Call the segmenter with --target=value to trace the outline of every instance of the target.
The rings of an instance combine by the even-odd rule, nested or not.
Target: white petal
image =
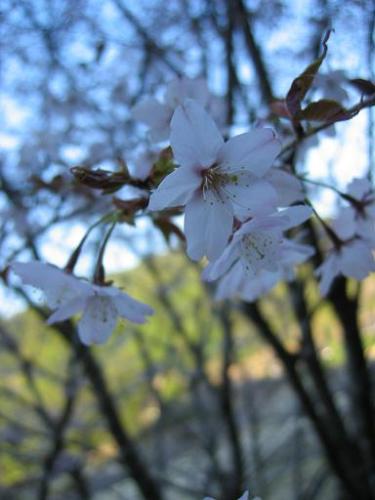
[[[242,226],[234,233],[233,239],[240,241],[246,235],[257,231],[277,233],[282,237],[282,231],[289,220],[287,216],[279,215],[283,212],[278,212],[269,214],[267,213],[264,215],[260,214],[256,214],[252,219],[242,224]]]
[[[371,203],[365,207],[365,210],[366,216],[371,218],[375,219],[375,202],[373,201]],[[372,198],[375,199],[375,195],[374,192]]]
[[[252,174],[236,175],[236,182],[228,183],[225,187],[225,191],[232,202],[235,213],[237,213],[243,217],[248,212],[253,215],[259,213],[269,212],[275,210],[278,198],[275,190],[269,182],[263,180],[257,179],[254,181]]]
[[[165,101],[171,108],[175,108],[179,105],[184,103],[187,98],[193,99],[203,106],[206,106],[209,96],[207,85],[204,79],[177,78],[169,83],[165,95]]]
[[[283,229],[288,229],[297,225],[299,225],[306,221],[312,214],[312,209],[305,205],[297,205],[295,206],[289,207],[284,210],[280,211],[279,214],[282,217],[287,217],[288,221],[283,224]]]
[[[57,309],[47,320],[47,324],[51,324],[67,320],[85,308],[87,297],[83,298],[75,298],[66,303]]]
[[[334,254],[330,254],[320,267],[316,270],[316,274],[320,276],[320,291],[322,296],[326,296],[328,293],[330,288],[333,281],[339,273],[340,271],[338,267],[338,262],[337,255],[333,253]]]
[[[152,129],[161,129],[169,126],[172,115],[172,111],[169,107],[162,104],[154,98],[150,97],[145,97],[142,101],[135,105],[132,111],[133,117],[143,123],[147,125]]]
[[[198,260],[206,255],[210,261],[218,258],[223,251],[227,243],[232,230],[233,220],[232,208],[229,202],[223,200],[219,200],[211,191],[207,191],[204,199],[201,193],[197,193],[189,202],[186,206],[185,215],[185,233],[187,240],[187,253],[192,260]]]
[[[298,243],[294,241],[286,239],[283,239],[281,246],[281,257],[283,264],[293,265],[298,264],[304,262],[311,257],[315,253],[315,249],[309,245]]]
[[[109,337],[116,325],[117,319],[117,309],[115,306],[111,297],[107,297],[100,295],[94,295],[87,300],[85,309],[81,319],[78,324],[78,330],[79,336],[82,342],[87,345],[95,343],[104,343]]]
[[[22,262],[15,262],[11,264],[11,268],[22,280],[26,284],[31,285],[42,290],[50,288],[52,283],[58,286],[61,282],[65,281],[66,274],[60,269],[54,266],[38,261],[24,263]]]
[[[280,259],[281,247],[280,245],[282,240],[278,232],[268,231],[258,231],[248,234],[242,238],[240,245],[241,260],[245,271],[249,276],[252,276],[262,269],[267,269],[270,271],[277,271]]]
[[[207,266],[202,273],[202,279],[208,281],[214,281],[228,271],[232,265],[239,256],[239,245],[237,241],[232,241],[225,249],[219,258]]]
[[[347,188],[347,190],[348,194],[358,200],[361,200],[366,197],[366,195],[370,193],[373,189],[371,184],[369,180],[365,178],[355,178],[354,180],[350,182]]]
[[[190,199],[194,192],[201,185],[201,176],[193,170],[185,167],[179,167],[166,177],[165,177],[156,190],[152,193],[148,207],[148,209],[153,211],[158,210],[162,210],[167,207],[173,207],[186,204],[186,202]]]
[[[229,172],[248,171],[259,177],[263,176],[271,166],[281,149],[280,142],[276,139],[275,134],[271,129],[263,128],[265,129],[255,129],[251,132],[239,135],[232,138],[223,146],[219,153],[218,161],[222,168]]]
[[[365,240],[374,250],[375,248],[375,218],[369,218],[371,219],[359,217],[356,221],[356,225],[355,232],[357,235],[361,237],[361,240]]]
[[[146,316],[154,313],[153,309],[149,306],[143,303],[136,300],[125,293],[121,291],[121,293],[113,298],[114,303],[120,316],[129,320],[135,323],[143,324],[146,320]]]
[[[176,161],[182,166],[194,167],[199,170],[199,168],[211,166],[216,160],[217,154],[224,142],[220,133],[214,122],[201,105],[192,100],[186,100],[183,106],[179,106],[176,110],[171,121],[171,132],[170,141]]]
[[[278,196],[278,206],[287,206],[297,201],[303,201],[305,197],[303,191],[301,182],[294,176],[284,171],[277,168],[272,168],[265,174],[265,179],[269,181],[273,185],[277,192]]]
[[[244,279],[244,275],[242,266],[240,262],[237,262],[222,278],[219,282],[215,295],[215,300],[222,300],[233,297],[238,294]]]
[[[241,294],[242,299],[248,302],[252,302],[256,300],[269,292],[280,281],[281,277],[280,272],[271,272],[263,269],[254,276],[254,277],[245,281]]]
[[[53,309],[81,294],[88,294],[90,290],[90,285],[84,282],[56,267],[52,265],[37,261],[27,263],[17,262],[11,264],[12,270],[22,279],[23,283],[30,285],[43,291],[46,297],[46,301],[48,306]]]
[[[346,240],[352,238],[354,235],[356,230],[355,215],[354,210],[350,207],[342,208],[338,216],[332,223],[332,227],[334,231],[340,239]]]
[[[226,110],[227,108],[225,99],[222,96],[210,95],[208,104],[208,108],[210,116],[214,119],[215,123],[217,123],[221,131],[225,128],[226,118]]]
[[[247,491],[246,490],[243,494],[238,500],[249,500],[249,492]]]
[[[340,256],[340,266],[342,273],[346,276],[359,280],[361,280],[368,276],[370,272],[375,271],[375,262],[370,247],[360,240],[356,240],[351,243],[343,246]]]

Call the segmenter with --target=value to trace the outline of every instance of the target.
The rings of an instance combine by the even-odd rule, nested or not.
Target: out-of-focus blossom
[[[49,324],[64,321],[82,311],[82,316],[78,324],[78,333],[81,341],[87,345],[95,343],[101,344],[107,340],[116,325],[118,317],[125,318],[135,323],[144,323],[147,315],[151,315],[153,311],[148,305],[141,303],[115,287],[109,286],[99,286],[80,279],[54,266],[40,262],[32,262],[26,263],[16,262],[11,265],[12,270],[21,278],[24,283],[39,289],[44,292],[47,305],[56,311],[47,319]]]
[[[179,78],[170,82],[167,86],[163,103],[153,97],[146,97],[133,107],[133,117],[149,127],[152,140],[157,141],[167,140],[170,133],[170,125],[173,114],[176,108],[183,103],[187,98],[193,99],[204,107],[208,108],[210,96],[206,83],[203,79],[197,79]]]
[[[323,296],[327,295],[334,279],[341,274],[341,275],[358,280],[362,280],[367,277],[370,273],[375,271],[375,261],[370,246],[360,239],[355,239],[344,243],[338,248],[335,247],[328,255],[321,266],[317,270],[317,275],[320,276],[320,291]]]

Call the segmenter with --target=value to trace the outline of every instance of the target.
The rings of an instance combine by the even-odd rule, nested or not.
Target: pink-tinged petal
[[[117,318],[117,310],[113,302],[112,298],[99,295],[94,295],[88,299],[81,319],[78,324],[78,333],[82,342],[87,345],[104,343],[108,338],[116,326]]]
[[[87,300],[87,296],[83,298],[75,298],[66,303],[60,307],[48,318],[47,323],[50,325],[58,322],[65,321],[84,309]]]
[[[312,214],[312,209],[305,205],[297,205],[295,206],[289,207],[279,213],[281,217],[285,217],[289,220],[283,224],[283,229],[285,230],[295,226],[301,224],[307,220]]]
[[[171,133],[170,140],[175,159],[181,166],[192,167],[198,169],[211,166],[216,160],[218,152],[222,146],[224,141],[216,125],[212,119],[200,104],[192,100],[186,100],[183,106],[179,106],[176,110],[171,121]]]
[[[341,272],[346,276],[353,278],[357,280],[361,280],[368,276],[371,272],[375,271],[375,261],[370,247],[361,240],[356,240],[351,243],[343,246],[339,259]]]
[[[146,321],[146,316],[153,314],[153,309],[149,306],[145,304],[134,299],[125,293],[123,292],[112,299],[118,311],[118,315],[131,321],[135,323],[141,324]]]
[[[185,233],[187,240],[187,253],[192,260],[198,260],[206,255],[210,261],[218,258],[223,251],[227,243],[232,230],[233,220],[233,216],[231,204],[224,200],[220,200],[209,190],[203,198],[201,193],[196,193],[186,206],[185,215]]]
[[[242,217],[246,215],[254,215],[258,213],[267,213],[276,209],[278,198],[276,191],[269,182],[263,180],[257,179],[254,181],[252,174],[236,175],[237,180],[235,182],[229,183],[225,186],[225,191],[232,203],[233,204],[234,212]]]
[[[201,176],[194,170],[184,167],[179,167],[166,177],[164,179],[152,194],[149,202],[148,209],[152,211],[158,210],[162,210],[168,207],[173,207],[186,204],[193,194],[199,187],[202,181]]]
[[[134,118],[139,121],[147,125],[152,129],[158,129],[163,128],[168,125],[169,126],[172,115],[171,109],[154,98],[150,97],[146,97],[141,101],[133,107],[132,113]]]
[[[232,241],[225,249],[219,258],[207,266],[202,273],[202,279],[206,281],[213,281],[217,279],[228,271],[239,256],[239,246],[238,242]]]
[[[278,206],[288,206],[293,203],[297,201],[303,201],[305,197],[303,190],[302,183],[294,176],[284,171],[277,168],[272,168],[265,174],[265,180],[269,181],[273,186],[276,190],[278,195]]]
[[[223,169],[230,173],[245,171],[251,172],[258,177],[262,176],[268,171],[281,149],[281,145],[274,133],[271,129],[263,128],[265,129],[255,129],[250,132],[233,137],[223,146],[219,153],[218,161]]]

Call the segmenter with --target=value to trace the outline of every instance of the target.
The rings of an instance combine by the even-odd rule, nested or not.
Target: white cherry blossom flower
[[[323,296],[327,295],[334,279],[341,274],[341,275],[358,280],[362,280],[375,270],[375,262],[373,254],[369,245],[364,241],[360,239],[354,239],[344,243],[338,248],[334,248],[328,255],[324,262],[316,271],[318,276],[320,276],[320,291]]]
[[[254,278],[261,269],[265,269],[272,272],[277,272],[280,268],[281,258],[285,242],[283,234],[284,231],[303,222],[309,218],[312,210],[308,207],[300,205],[301,206],[290,207],[282,211],[265,215],[258,215],[249,221],[244,223],[234,234],[232,240],[218,259],[214,262],[209,264],[203,272],[202,277],[208,281],[213,281],[224,275],[236,262],[241,262],[243,274]]]
[[[332,222],[332,227],[334,231],[341,240],[347,241],[355,237],[358,237],[369,244],[373,249],[375,246],[375,194],[371,184],[367,179],[355,179],[348,185],[347,192],[348,200],[350,204],[341,208],[337,216]]]
[[[177,109],[172,119],[171,130],[171,144],[176,161],[180,166],[163,180],[150,197],[149,210],[162,210],[168,207],[185,205],[185,232],[187,240],[187,254],[194,260],[198,260],[205,255],[211,260],[216,259],[224,250],[232,230],[234,214],[246,211],[248,216],[257,213],[274,209],[277,204],[277,194],[272,184],[262,178],[269,170],[280,149],[280,145],[272,129],[255,129],[251,132],[239,135],[225,142],[212,119],[199,104],[189,99]]]
[[[316,271],[320,279],[320,289],[323,296],[327,295],[334,279],[340,275],[358,280],[362,280],[375,270],[375,261],[373,251],[375,247],[375,194],[371,184],[367,179],[354,179],[348,186],[347,191],[349,206],[342,207],[338,215],[332,222],[332,229],[338,237],[338,241],[328,254],[326,259]]]
[[[56,311],[48,318],[48,324],[64,321],[82,311],[82,316],[78,323],[78,333],[81,341],[87,345],[95,343],[100,344],[106,342],[116,325],[119,316],[135,323],[144,323],[147,315],[151,315],[153,311],[149,306],[134,299],[124,292],[112,286],[100,286],[81,280],[74,276],[65,272],[54,266],[40,262],[32,262],[26,263],[16,262],[11,265],[12,270],[20,277],[25,284],[30,285],[43,291],[45,295],[47,305]]]
[[[284,280],[291,281],[294,277],[294,267],[304,262],[313,255],[314,251],[312,247],[308,245],[300,244],[290,240],[284,240],[280,249],[280,258],[277,271],[270,271],[266,269],[261,269],[256,273],[254,277],[249,277],[243,270],[243,266],[241,261],[237,261],[234,265],[219,281],[215,296],[216,301],[231,298],[236,296],[248,302],[253,302],[273,289],[279,281]]]
[[[354,234],[369,242],[373,249],[375,246],[375,194],[374,189],[370,181],[365,178],[355,178],[348,186],[347,193],[352,199],[350,206],[346,210],[346,216],[341,215],[344,219],[343,224],[348,224],[351,217],[353,220],[352,226]]]
[[[203,79],[197,79],[179,78],[170,82],[167,86],[163,103],[157,99],[152,97],[146,97],[133,107],[133,114],[134,118],[149,126],[151,138],[155,141],[163,141],[168,139],[170,132],[170,125],[173,114],[176,108],[188,98],[194,99],[203,106],[207,106],[209,101],[210,95],[206,84]]]

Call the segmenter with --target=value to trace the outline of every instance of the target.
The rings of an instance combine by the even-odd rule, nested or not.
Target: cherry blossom
[[[332,222],[332,228],[338,239],[322,264],[316,271],[320,279],[320,289],[323,296],[327,295],[334,279],[340,275],[358,280],[362,280],[375,270],[375,261],[373,253],[375,246],[375,195],[371,183],[366,179],[355,179],[348,185],[347,194],[343,196],[351,204],[341,208],[339,214]]]
[[[348,185],[347,192],[349,197],[350,205],[347,209],[343,211],[341,226],[347,225],[348,227],[352,228],[352,235],[356,234],[371,244],[374,249],[375,245],[375,193],[373,187],[368,179],[364,178],[356,178]]]
[[[284,240],[281,245],[280,252],[279,268],[275,271],[270,271],[266,269],[261,269],[256,273],[254,277],[249,278],[247,274],[243,272],[243,266],[241,261],[237,261],[229,271],[220,279],[215,296],[215,300],[222,300],[237,296],[248,302],[252,302],[269,292],[280,281],[284,279],[290,282],[294,277],[294,267],[304,262],[313,255],[314,251],[312,247],[308,245],[300,244],[290,240]]]
[[[205,255],[211,260],[216,259],[224,250],[232,230],[234,215],[246,209],[248,215],[275,208],[277,204],[277,193],[271,183],[262,178],[269,170],[280,149],[280,145],[272,129],[255,129],[251,132],[235,136],[225,143],[214,121],[198,103],[192,100],[186,100],[184,105],[177,108],[171,123],[171,144],[175,159],[180,166],[164,179],[157,189],[150,196],[149,210],[162,210],[168,207],[185,205],[185,232],[187,240],[187,254],[194,260],[198,260]]]
[[[375,261],[370,246],[360,239],[354,239],[343,243],[340,247],[335,247],[328,255],[321,266],[316,271],[318,276],[320,276],[320,291],[323,296],[327,295],[334,279],[340,274],[358,280],[362,280],[375,270]]]
[[[265,269],[272,272],[276,272],[280,269],[281,257],[283,250],[284,239],[283,232],[288,229],[302,223],[310,217],[311,213],[311,208],[301,205],[287,208],[281,211],[262,215],[258,215],[246,222],[234,233],[232,240],[218,259],[214,262],[209,264],[203,272],[203,278],[209,281],[213,281],[224,275],[236,262],[240,262],[242,266],[242,270],[247,276],[255,277],[260,270]]]
[[[210,96],[206,83],[203,79],[194,79],[183,78],[173,80],[168,84],[166,89],[164,103],[153,97],[147,97],[141,100],[133,109],[133,115],[135,119],[149,126],[151,138],[155,141],[162,141],[168,139],[170,132],[170,123],[175,109],[188,98],[193,99],[198,102],[203,106],[207,106],[209,102]]]
[[[43,291],[46,298],[46,303],[50,308],[55,310],[48,320],[48,324],[64,321],[82,311],[82,316],[78,323],[78,333],[81,341],[87,345],[95,343],[100,344],[106,341],[116,326],[117,318],[121,317],[138,324],[144,323],[147,315],[153,314],[153,310],[149,306],[134,299],[124,292],[112,286],[101,286],[84,281],[54,266],[40,262],[32,262],[26,263],[16,262],[11,265],[12,270],[22,279],[23,283],[30,285]]]

